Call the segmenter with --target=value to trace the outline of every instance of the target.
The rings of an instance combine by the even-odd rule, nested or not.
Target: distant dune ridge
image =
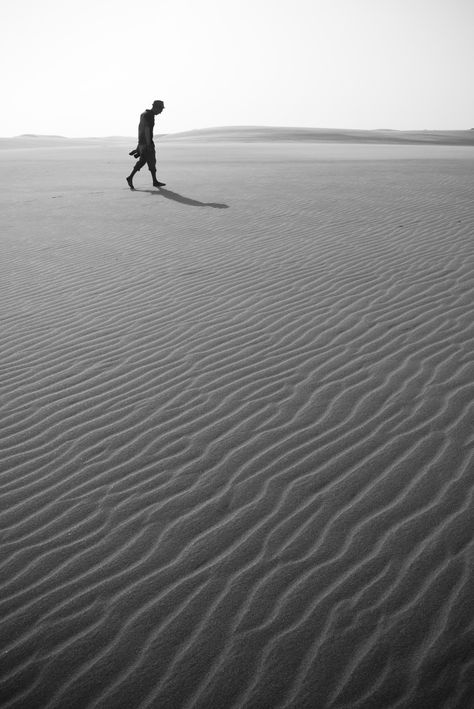
[[[157,135],[158,139],[173,140],[240,142],[300,142],[384,143],[389,144],[428,144],[469,146],[474,144],[474,129],[445,131],[441,130],[401,131],[390,129],[368,130],[254,126],[226,126],[206,128],[182,132]],[[0,138],[0,147],[28,147],[39,146],[49,142],[53,145],[60,146],[64,136],[25,134],[11,138]],[[109,136],[105,141],[122,140],[121,136]],[[86,138],[82,140],[104,140],[104,138]],[[126,138],[133,142],[134,138]],[[75,141],[82,139],[68,139]]]
[[[472,142],[445,144],[447,134],[429,133],[420,146],[396,132],[396,144],[361,143],[357,132],[232,127],[164,137],[158,144],[158,175],[167,188],[153,191],[147,170],[135,176],[136,193],[124,182],[133,161],[126,153],[130,138],[72,139],[27,136],[1,140],[3,177],[0,193],[0,447],[0,707],[10,709],[465,709],[474,706],[474,435],[474,222]]]
[[[374,130],[367,130],[282,127],[237,126],[211,128],[172,134],[167,135],[168,139],[182,139],[220,141],[242,141],[246,142],[261,141],[283,141],[334,142],[342,142],[422,144],[474,145],[474,130],[444,131],[398,131],[386,129]]]

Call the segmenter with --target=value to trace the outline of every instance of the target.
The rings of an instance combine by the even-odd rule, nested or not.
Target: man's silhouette
[[[158,188],[164,186],[166,183],[159,182],[156,177],[156,158],[155,147],[153,139],[153,130],[155,122],[155,116],[161,113],[164,108],[164,104],[162,100],[155,100],[152,105],[152,109],[146,109],[141,115],[138,130],[138,143],[137,148],[129,153],[129,154],[139,158],[134,167],[132,172],[126,179],[131,190],[135,189],[133,185],[133,176],[147,163],[152,176],[153,186]]]

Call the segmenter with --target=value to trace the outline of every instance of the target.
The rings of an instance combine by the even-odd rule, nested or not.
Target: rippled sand
[[[166,138],[158,146],[159,178],[168,184],[161,192],[152,189],[146,169],[135,178],[136,193],[124,182],[132,164],[126,140],[2,142],[1,242],[1,439],[3,465],[0,475],[0,702],[4,707],[266,709],[463,708],[474,705],[473,555],[474,387],[474,261],[473,146],[264,142],[260,134],[256,143]]]

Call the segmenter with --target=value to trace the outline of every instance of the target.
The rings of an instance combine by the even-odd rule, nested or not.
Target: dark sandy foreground
[[[80,141],[31,146],[3,145],[1,206],[1,425],[2,469],[0,476],[0,705],[11,708],[141,708],[462,709],[474,706],[474,483],[474,263],[473,148],[459,146],[198,142],[168,139],[161,142],[159,178],[168,183],[161,193],[151,189],[146,171],[136,177],[137,192],[129,192],[124,179],[130,167],[127,141]]]

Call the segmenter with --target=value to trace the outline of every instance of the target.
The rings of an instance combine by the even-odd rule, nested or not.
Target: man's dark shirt
[[[146,144],[147,141],[145,132],[145,128],[148,126],[150,129],[151,142],[154,144],[153,139],[153,130],[155,122],[155,117],[153,111],[149,109],[147,109],[140,115],[140,119],[138,131],[138,144]]]

